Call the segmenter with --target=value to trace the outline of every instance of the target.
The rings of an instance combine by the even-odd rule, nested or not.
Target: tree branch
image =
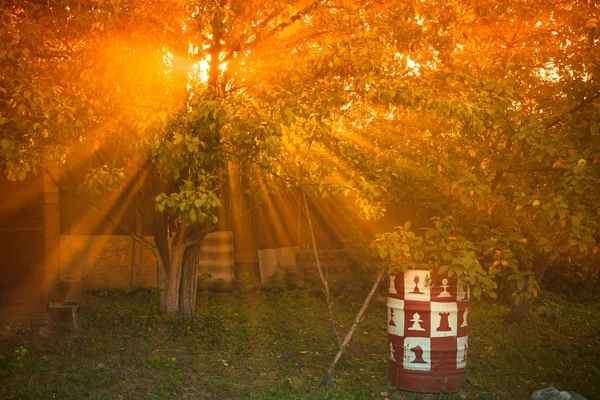
[[[553,119],[545,124],[544,123],[543,129],[548,129],[556,125],[561,122],[564,118],[573,114],[591,104],[600,97],[600,92],[586,100],[587,99],[583,99],[580,103]],[[501,170],[496,172],[490,187],[492,192],[496,189],[501,179],[503,174],[507,170]],[[512,144],[512,140],[511,139],[503,151],[509,150]],[[544,168],[539,170],[543,171],[548,170]]]
[[[111,215],[110,213],[95,206],[93,204],[86,200],[74,191],[68,188],[63,185],[53,176],[49,170],[46,165],[42,164],[42,167],[54,184],[58,186],[59,188],[76,197],[90,208],[95,211],[100,213],[105,216],[109,220],[117,225],[133,239],[139,243],[143,246],[153,251],[157,250],[156,246],[149,242],[144,239],[143,236],[137,235],[137,234]]]
[[[249,49],[255,46],[263,41],[272,37],[307,14],[315,7],[316,7],[321,0],[314,0],[310,4],[300,11],[295,14],[287,21],[283,22],[276,26],[269,32],[263,36],[258,36],[253,40],[245,45],[243,49]],[[236,47],[227,54],[222,61],[223,62],[230,60],[234,56],[235,52],[241,50]],[[269,21],[276,17],[278,15],[274,15]]]
[[[590,98],[586,100],[587,99],[582,99],[580,103],[555,118],[544,125],[544,128],[548,129],[554,126],[562,121],[562,119],[577,112],[582,109],[594,102],[596,99],[600,98],[600,91]]]

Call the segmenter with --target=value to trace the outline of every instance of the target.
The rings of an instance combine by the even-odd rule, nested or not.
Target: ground
[[[0,328],[0,399],[367,399],[527,399],[534,390],[552,385],[562,390],[578,391],[589,399],[600,398],[600,318],[597,312],[600,302],[596,300],[571,302],[557,295],[547,295],[537,302],[552,303],[561,310],[564,321],[560,324],[532,313],[530,320],[520,325],[507,325],[502,320],[508,308],[486,302],[474,302],[470,313],[469,356],[466,386],[461,393],[435,396],[399,392],[390,386],[387,379],[386,312],[384,287],[376,297],[326,389],[318,392],[317,387],[336,351],[335,340],[328,321],[324,301],[318,292],[307,290],[283,291],[275,285],[270,292],[253,287],[244,287],[229,293],[198,293],[198,315],[191,323],[175,317],[161,317],[156,314],[157,293],[148,290],[87,292],[81,308],[81,331],[73,332],[66,324],[38,334],[7,325]],[[343,331],[348,329],[362,301],[359,297],[340,297],[335,297],[335,307]]]

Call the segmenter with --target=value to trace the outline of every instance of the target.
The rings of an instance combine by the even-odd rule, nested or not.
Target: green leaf
[[[414,256],[415,260],[423,260],[424,256],[425,256],[423,250],[419,249],[415,251]]]
[[[381,259],[385,259],[386,258],[388,254],[388,250],[387,247],[383,246],[379,248],[379,255]]]

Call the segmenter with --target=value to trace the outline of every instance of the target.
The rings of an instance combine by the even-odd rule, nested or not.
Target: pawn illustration
[[[420,279],[419,276],[415,276],[414,280],[415,284],[415,286],[412,292],[409,293],[416,294],[424,294],[424,293],[420,291],[419,286]]]
[[[389,293],[392,294],[397,294],[397,292],[395,286],[395,276],[393,275],[389,275],[390,286],[389,287]]]
[[[410,349],[415,355],[415,360],[414,360],[410,363],[422,363],[426,364],[427,362],[423,359],[422,354],[423,356],[423,350],[420,345],[416,345],[418,346],[413,347]]]
[[[465,362],[467,361],[467,351],[468,349],[466,343],[464,346],[463,359],[460,361]]]
[[[394,350],[392,342],[390,342],[389,345],[390,356],[390,360],[394,361],[398,361],[395,358],[395,350]]]
[[[390,308],[390,318],[389,325],[394,326],[396,326],[394,319],[394,309],[392,308]]]
[[[412,327],[409,327],[408,330],[421,331],[425,331],[425,329],[421,327],[420,323],[423,322],[423,321],[418,313],[416,313],[413,315],[413,319],[409,320],[414,323],[413,324]]]
[[[462,294],[463,299],[462,297],[461,301],[469,301],[469,287],[461,283],[459,283],[459,291],[461,292],[459,295],[460,298],[460,294]],[[465,289],[466,286],[466,291]]]
[[[463,321],[461,325],[461,329],[462,327],[466,327],[468,326],[467,317],[468,319],[468,314],[469,310],[467,308],[463,313]]]
[[[442,283],[441,288],[442,286],[443,290],[437,297],[447,298],[452,296],[447,290],[448,286],[449,287],[447,278],[443,278],[445,279],[442,279]]]
[[[449,314],[451,313],[445,312],[441,312],[440,314],[439,312],[440,318],[440,324],[436,331],[441,332],[447,331],[451,331],[451,327],[449,325]]]

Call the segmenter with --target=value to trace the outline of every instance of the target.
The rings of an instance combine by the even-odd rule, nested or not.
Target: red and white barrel
[[[388,302],[388,347],[390,380],[396,388],[409,391],[437,393],[459,391],[464,384],[468,350],[468,335],[469,289],[465,291],[455,278],[440,275],[435,271],[417,269],[408,271],[403,275],[390,275],[390,282]]]

